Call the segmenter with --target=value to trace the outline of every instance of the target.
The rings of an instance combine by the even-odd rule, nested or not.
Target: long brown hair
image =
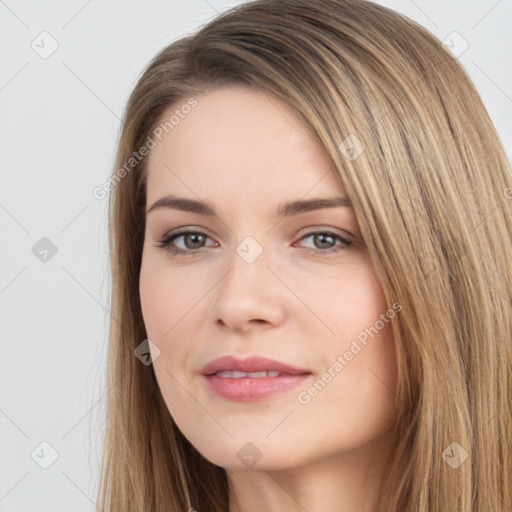
[[[110,193],[110,245],[112,269],[112,292],[106,435],[99,499],[101,510],[114,512],[199,510],[225,512],[228,508],[227,472],[203,458],[177,428],[161,396],[152,366],[142,364],[133,352],[146,338],[139,298],[139,275],[145,228],[146,162],[141,148],[157,143],[162,124],[168,132],[173,126],[162,117],[170,106],[191,105],[208,88],[239,83],[275,94],[294,109],[322,145],[353,204],[366,245],[387,300],[402,304],[402,312],[391,321],[397,353],[399,377],[397,427],[399,441],[380,501],[379,512],[501,512],[512,503],[512,268],[512,172],[499,137],[473,84],[460,64],[429,31],[394,11],[364,0],[256,0],[222,14],[194,34],[176,41],[159,52],[141,76],[127,103]],[[346,150],[345,140],[356,141],[362,152],[356,159]]]

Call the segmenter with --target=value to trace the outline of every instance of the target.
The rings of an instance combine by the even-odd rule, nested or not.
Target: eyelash
[[[157,247],[164,249],[172,255],[185,256],[192,256],[200,252],[204,247],[196,249],[181,249],[176,247],[172,247],[171,244],[178,237],[190,234],[201,235],[209,238],[206,234],[200,231],[190,230],[185,230],[179,232],[173,233],[167,236],[156,244]],[[313,235],[321,234],[329,236],[342,242],[341,244],[327,249],[319,249],[305,248],[306,252],[329,254],[342,250],[346,250],[350,246],[354,244],[336,233],[328,230],[318,230],[316,231],[311,231],[302,236],[300,240],[301,241]]]

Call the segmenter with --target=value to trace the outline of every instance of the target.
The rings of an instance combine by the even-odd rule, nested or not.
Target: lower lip
[[[238,378],[220,377],[215,375],[205,376],[206,381],[210,389],[217,394],[229,400],[244,402],[251,402],[266,398],[292,389],[302,384],[311,377],[312,374],[300,374],[298,375],[293,375],[273,377],[264,377],[254,378],[246,377]]]

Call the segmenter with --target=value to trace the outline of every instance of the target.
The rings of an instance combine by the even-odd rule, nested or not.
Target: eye
[[[207,235],[200,231],[190,229],[169,234],[157,243],[156,246],[164,249],[171,254],[176,255],[192,256],[202,251],[203,247],[207,247],[206,241],[212,239]],[[301,237],[300,241],[311,239],[315,247],[304,247],[307,252],[311,251],[318,254],[328,254],[348,249],[353,243],[333,231],[327,230],[319,230],[310,232]],[[215,244],[210,244],[210,246],[215,246]]]
[[[313,251],[314,252],[323,254],[337,252],[341,250],[346,250],[349,246],[354,245],[350,241],[344,238],[340,235],[332,231],[326,230],[321,230],[317,231],[312,231],[303,236],[300,240],[302,241],[310,238],[316,247],[306,247],[307,252]],[[336,245],[336,241],[341,242]]]
[[[200,251],[204,246],[205,241],[210,238],[205,233],[198,231],[188,230],[178,232],[169,234],[157,243],[157,247],[163,248],[172,254],[187,255],[193,255]],[[176,241],[182,239],[179,243]],[[182,245],[180,247],[176,245]]]

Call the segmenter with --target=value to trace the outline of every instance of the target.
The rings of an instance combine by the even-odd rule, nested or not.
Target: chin
[[[227,436],[223,442],[216,439],[202,439],[198,442],[191,442],[198,452],[210,462],[227,470],[255,470],[270,471],[285,470],[297,467],[304,463],[304,448],[303,444],[299,454],[297,448],[298,443],[294,442],[284,445],[281,440],[274,444],[268,440],[250,440],[250,436],[238,436],[232,439]]]

